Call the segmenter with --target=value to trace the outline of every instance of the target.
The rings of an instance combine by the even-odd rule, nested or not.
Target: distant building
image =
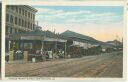
[[[110,44],[114,46],[119,46],[123,44],[121,42],[117,40],[112,40],[114,41],[109,41],[105,43]]]
[[[36,9],[30,6],[26,5],[7,5],[6,8],[6,35],[9,34],[20,33],[28,31],[33,31],[35,28],[35,15],[37,11]]]
[[[79,46],[85,48],[83,49],[88,49],[88,43],[81,42],[75,41],[73,41],[73,45]]]
[[[70,45],[75,45],[83,48],[86,49],[99,46],[101,44],[99,42],[101,41],[98,41],[91,37],[84,35],[71,31],[68,30],[60,34],[64,37],[67,37],[67,39],[72,40],[72,44]]]

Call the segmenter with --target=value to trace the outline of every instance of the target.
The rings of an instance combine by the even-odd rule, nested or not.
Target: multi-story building
[[[15,43],[16,42],[12,42],[16,39],[15,38],[11,38],[16,34],[18,34],[34,31],[36,28],[35,19],[35,15],[37,11],[36,9],[28,5],[7,5],[6,8],[6,30],[5,28],[6,32],[6,48],[7,52],[9,50],[11,45]]]
[[[36,28],[35,25],[35,15],[37,11],[36,9],[30,6],[26,5],[7,5],[6,8],[6,35],[10,34],[19,33],[25,32],[28,31],[32,31]]]

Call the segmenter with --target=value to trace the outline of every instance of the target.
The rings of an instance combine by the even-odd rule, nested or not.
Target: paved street
[[[6,64],[6,76],[30,77],[122,77],[123,66],[123,62],[122,57],[123,59],[122,52],[112,52],[114,53],[110,53],[98,55],[92,56],[88,56],[81,58],[63,59],[41,62],[36,63],[18,64]]]

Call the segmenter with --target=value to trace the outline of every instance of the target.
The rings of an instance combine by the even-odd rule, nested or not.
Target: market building
[[[57,36],[59,35],[52,33],[54,32],[48,31],[46,31],[36,30],[31,32],[19,33],[10,35],[11,44],[9,46],[9,55],[11,50],[11,53],[13,50],[13,55],[15,56],[14,52],[19,50],[22,51],[24,53],[26,50],[27,52],[28,57],[29,55],[29,59],[31,55],[39,57],[37,56],[40,56],[39,59],[36,60],[40,60],[41,56],[42,57],[41,53],[39,55],[38,52],[42,52],[42,51],[48,53],[47,56],[48,54],[48,59],[51,58],[53,59],[54,58],[57,56],[59,56],[61,53],[61,57],[64,58],[66,54],[66,43],[67,41],[58,37]],[[15,61],[16,60],[18,59],[14,57]],[[53,55],[54,53],[54,57]],[[32,61],[31,59],[30,61]]]
[[[101,50],[101,45],[100,41],[98,41],[94,39],[91,37],[80,34],[72,31],[66,30],[68,31],[66,31],[60,34],[64,37],[67,37],[67,53],[71,55],[71,57],[80,57],[84,55],[92,55],[95,54],[93,55],[100,53],[102,49]]]

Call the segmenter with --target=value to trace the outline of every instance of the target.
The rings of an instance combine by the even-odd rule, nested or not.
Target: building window
[[[33,23],[33,31],[35,29],[35,25]]]
[[[24,20],[22,18],[22,27],[24,27]]]
[[[8,26],[6,26],[6,34],[8,34]]]
[[[35,20],[35,15],[33,13],[33,20]]]
[[[26,24],[27,24],[25,20],[25,27],[27,27]]]
[[[19,17],[19,26],[21,26],[21,19]]]
[[[14,7],[14,11],[16,11],[16,6],[12,6]]]
[[[14,19],[13,20],[13,15],[11,15],[10,18],[10,23],[13,23]]]
[[[27,11],[25,9],[25,15],[27,18]]]
[[[28,26],[28,22],[26,22],[26,29]]]
[[[33,30],[33,25],[32,23],[31,29]]]
[[[30,25],[31,31],[32,29],[32,22]]]
[[[10,34],[12,34],[12,28],[10,28]]]
[[[33,15],[31,12],[31,18],[32,20],[32,15]]]
[[[12,34],[16,32],[15,31],[12,27]]]
[[[30,27],[30,23],[28,21],[28,29]]]
[[[21,8],[19,8],[19,12],[21,15]]]
[[[9,14],[6,14],[6,21],[9,22]]]
[[[24,9],[22,9],[22,13],[24,16]]]
[[[11,9],[14,10],[14,6],[11,6]]]
[[[18,21],[16,16],[15,19],[15,23],[17,26],[17,21]]]
[[[16,6],[16,11],[18,14],[18,6]]]
[[[28,18],[30,18],[30,12],[28,12]]]
[[[10,29],[7,25],[6,29],[6,33],[9,34],[10,33]]]

